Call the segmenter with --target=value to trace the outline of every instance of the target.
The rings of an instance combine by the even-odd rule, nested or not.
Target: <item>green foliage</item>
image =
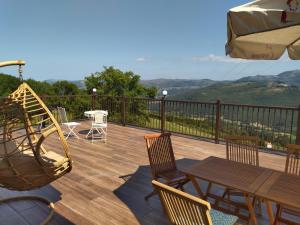
[[[4,74],[0,74],[0,96],[6,96],[15,90],[20,84],[21,83],[19,79],[15,77],[8,75]]]
[[[44,81],[39,81],[32,79],[28,79],[24,81],[29,84],[32,89],[39,95],[74,95],[84,93],[84,91],[80,89],[73,83],[66,81],[58,81],[52,84],[49,83]],[[6,96],[10,94],[12,92],[17,89],[17,88],[21,83],[21,81],[16,77],[9,75],[4,74],[0,74],[0,96]]]
[[[157,90],[155,87],[148,88],[140,84],[140,76],[135,74],[130,71],[124,72],[111,66],[112,67],[104,67],[104,71],[94,73],[89,76],[85,77],[85,83],[87,91],[91,93],[93,88],[97,88],[97,93],[101,95],[118,96],[141,97],[155,97]]]
[[[47,106],[52,112],[56,111],[57,107],[64,107],[66,110],[68,114],[68,119],[71,120],[75,120],[84,119],[84,112],[88,110],[91,110],[92,99],[91,97],[87,95],[83,96],[59,96],[53,95],[55,96],[48,96],[43,98],[43,100]],[[57,113],[53,113],[56,115],[56,118],[59,122],[59,118],[57,117]]]
[[[172,98],[179,99],[184,99],[201,101],[206,102],[214,102],[218,99],[220,99],[222,103],[251,104],[260,105],[271,105],[292,106],[296,106],[299,104],[300,92],[300,88],[293,86],[281,86],[276,83],[269,83],[247,82],[230,82],[228,83],[223,83],[212,85],[208,87],[179,92],[179,93]]]
[[[37,81],[32,79],[28,79],[27,81],[26,79],[26,84],[27,82],[29,86],[39,95],[53,95],[54,93],[52,85],[46,82]]]
[[[52,84],[53,90],[56,95],[76,95],[80,93],[80,90],[75,84],[64,80],[65,81],[58,81]]]

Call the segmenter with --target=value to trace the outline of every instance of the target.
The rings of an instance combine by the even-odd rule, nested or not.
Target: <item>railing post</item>
[[[164,95],[161,99],[161,116],[160,114],[161,120],[161,133],[164,133],[165,131],[165,97]]]
[[[298,111],[297,123],[297,127],[296,140],[296,144],[299,145],[300,145],[300,104],[298,107],[297,113]]]
[[[221,105],[220,100],[217,100],[216,105],[216,114],[215,129],[215,143],[218,144],[219,144],[219,140],[220,128],[221,112]]]
[[[92,110],[96,109],[95,108],[96,94],[96,92],[93,92],[91,98],[92,96]]]
[[[121,105],[121,122],[123,126],[126,126],[126,99],[123,95]]]

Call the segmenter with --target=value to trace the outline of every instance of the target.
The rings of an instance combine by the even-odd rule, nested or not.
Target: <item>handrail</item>
[[[163,132],[169,132],[181,134],[213,140],[217,143],[224,140],[224,137],[228,135],[255,135],[260,137],[260,147],[269,148],[271,142],[271,148],[277,152],[286,149],[286,144],[300,143],[300,107],[277,106],[242,104],[238,104],[224,103],[220,101],[212,102],[206,102],[157,98],[118,96],[108,96],[92,94],[88,95],[60,95],[40,96],[52,110],[59,106],[63,106],[67,108],[71,116],[77,117],[73,119],[84,119],[83,112],[93,109],[101,109],[109,111],[109,121],[118,123],[125,126],[129,125],[152,129]]]

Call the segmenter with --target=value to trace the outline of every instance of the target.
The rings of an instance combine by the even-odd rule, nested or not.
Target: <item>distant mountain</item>
[[[273,76],[261,76],[261,75],[246,77],[230,82],[221,82],[202,88],[192,89],[186,90],[169,97],[176,99],[194,100],[207,102],[208,101],[215,101],[219,99],[223,102],[227,103],[248,104],[268,105],[297,106],[300,104],[300,70],[296,70],[294,71],[289,71]]]
[[[245,77],[242,78],[237,80],[237,82],[271,82],[284,83],[290,85],[300,86],[300,70],[295,70],[293,71],[288,71],[281,73],[277,75],[268,75],[270,76],[265,75],[261,75]]]
[[[168,90],[168,95],[171,96],[175,96],[180,90],[180,92],[189,90],[194,89],[207,87],[214,84],[218,83],[218,81],[214,81],[209,79],[192,80],[186,79],[155,79],[153,80],[142,80],[141,83],[146,86],[149,87],[153,87],[151,86],[157,87],[159,91],[158,95],[160,95],[161,91],[164,90]]]
[[[264,84],[252,82],[231,82],[233,83],[222,84],[218,84],[210,86],[205,88],[190,90],[188,90],[172,97],[172,98],[177,99],[194,100],[206,102],[215,102],[218,98],[224,103],[250,104],[265,105],[297,106],[300,102],[300,88],[295,86],[282,86],[276,83],[272,83]]]
[[[56,79],[46,79],[48,80],[43,80],[46,82],[50,84],[52,84],[60,80]]]
[[[275,75],[261,75],[244,77],[233,81],[216,81],[208,79],[201,79],[197,80],[193,79],[165,79],[143,80],[140,82],[145,86],[149,87],[153,86],[157,87],[159,91],[158,95],[160,95],[161,91],[165,89],[168,90],[168,98],[173,99],[194,100],[207,102],[219,99],[223,102],[229,103],[269,105],[277,105],[298,106],[300,103],[300,70],[296,70],[292,71],[288,71]],[[83,80],[70,81],[81,88],[85,87]],[[58,80],[47,80],[47,82],[52,83]]]
[[[216,83],[218,81],[215,81],[208,79],[193,80],[185,79],[155,79],[153,80],[142,80],[141,83],[146,86],[151,87],[149,86],[154,86],[158,88],[164,89],[168,89],[177,88],[177,89],[189,87],[189,88],[193,88],[198,87],[196,88],[202,87],[206,87]]]

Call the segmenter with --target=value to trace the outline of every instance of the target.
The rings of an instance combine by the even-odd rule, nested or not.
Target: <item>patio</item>
[[[169,224],[164,214],[158,197],[151,198],[147,203],[143,197],[152,190],[149,164],[143,135],[152,131],[129,127],[125,127],[109,123],[108,134],[108,139],[106,144],[100,141],[92,143],[83,139],[69,138],[68,142],[70,146],[71,155],[74,161],[74,167],[71,173],[41,189],[24,193],[38,194],[50,198],[55,204],[55,215],[49,224],[57,225],[68,224],[141,224],[145,225],[162,224]],[[183,167],[210,156],[215,156],[225,158],[225,146],[184,137],[174,136],[172,138],[175,155],[179,168]],[[37,203],[31,202],[20,202],[12,204],[0,206],[0,224],[38,224],[47,214],[47,208]],[[266,153],[260,153],[260,166],[283,171],[285,163],[285,157]],[[90,127],[89,122],[82,122],[77,129],[80,137],[84,138]],[[4,198],[20,194],[16,192],[0,189],[0,197]],[[267,215],[263,206],[263,216],[258,218],[260,224],[268,224]],[[51,148],[55,150],[56,144],[54,139],[48,143]],[[186,191],[196,193],[190,183]]]

